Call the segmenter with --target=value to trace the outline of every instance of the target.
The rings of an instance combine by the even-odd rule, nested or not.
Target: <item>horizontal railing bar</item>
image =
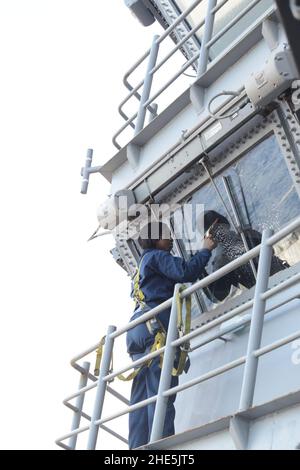
[[[119,107],[119,112],[129,126],[134,127],[133,121],[136,116],[130,118],[122,111],[122,107],[130,98],[133,94],[139,101],[141,97],[136,90],[139,89],[143,82],[141,82],[134,88],[127,80],[129,76],[143,61],[150,54],[150,48],[129,70],[124,77],[123,82],[130,91],[130,95],[126,97],[122,104]],[[159,96],[173,83],[177,80],[179,76],[183,74],[186,69],[196,61],[199,56],[199,52],[191,58],[161,89],[148,99],[144,106],[154,115],[156,114],[150,104]],[[223,35],[261,1],[259,0],[253,0],[250,4],[235,17],[204,46],[209,48]],[[205,20],[191,30],[172,50],[167,55],[151,72],[153,74],[164,64],[168,61],[173,54],[205,23]],[[160,44],[179,23],[184,20],[187,16],[202,0],[198,0],[184,11],[157,40],[157,44]],[[120,151],[121,147],[115,139],[128,127],[126,126],[120,129],[113,137],[113,143]],[[224,0],[215,6],[212,10],[213,15],[225,5],[229,0]],[[274,7],[270,11],[275,11]]]
[[[120,104],[118,108],[118,110],[121,116],[127,121],[130,119],[124,112],[122,109],[122,108],[130,98],[131,98],[134,94],[136,98],[137,93],[136,93],[139,88],[144,84],[144,78],[143,80],[139,82],[123,100]],[[150,106],[148,106],[148,110],[153,114],[155,114],[155,110]],[[135,125],[131,123],[131,127],[135,128]],[[139,97],[140,100],[140,95],[138,95]],[[152,72],[153,71],[149,72],[152,73]]]
[[[192,29],[187,36],[182,39],[176,46],[166,57],[163,61],[152,70],[152,73],[155,73],[160,67],[164,63],[180,48],[183,44],[205,24],[206,20],[206,18],[205,18]],[[229,0],[223,0],[223,1],[215,6],[211,11],[212,14],[216,14],[228,1]],[[201,50],[202,45],[199,49]]]
[[[102,379],[105,381],[109,381],[116,377],[117,376],[124,373],[131,369],[143,364],[147,361],[152,359],[158,356],[163,353],[164,353],[165,349],[165,345],[162,348],[146,355],[139,359],[126,366],[125,366],[117,371],[110,374],[109,374]]]
[[[177,393],[207,380],[223,373],[231,369],[243,364],[246,360],[246,355],[240,358],[224,365],[216,369],[197,378],[191,380],[187,382],[176,387],[171,388],[163,393],[166,398],[167,397]],[[254,352],[254,356],[260,356],[291,342],[300,337],[300,330],[292,334],[287,337],[277,341],[269,345],[259,349]]]
[[[300,273],[299,273],[286,280],[270,289],[261,295],[261,298],[265,300],[272,296],[276,294],[287,287],[289,287],[299,281],[300,281]]]
[[[189,349],[189,353],[190,353],[211,342],[215,340],[220,338],[222,336],[231,332],[231,331],[241,327],[245,325],[251,321],[251,317],[250,314],[244,316],[243,321],[242,321],[237,325],[229,325],[227,329],[223,331],[222,332],[218,331],[212,335],[204,339],[198,344],[192,348]]]
[[[67,406],[66,403],[75,398],[83,394],[92,389],[97,387],[98,383],[98,381],[86,386],[80,389],[76,392],[69,396],[64,400],[63,399],[63,404]]]
[[[73,358],[70,362],[72,367],[81,373],[86,373],[85,369],[83,368],[78,364],[76,362],[91,353],[95,351],[99,347],[99,343],[96,343],[96,344],[82,352],[78,355]],[[107,391],[118,399],[126,404],[130,403],[127,399],[118,392],[113,389],[109,386],[107,386]],[[88,378],[92,380],[96,385],[98,380],[94,375],[89,372],[88,374]],[[64,401],[66,401],[70,400],[70,398],[69,398]],[[65,402],[63,403],[67,406]],[[83,390],[82,388],[81,391]]]
[[[182,20],[186,19],[186,18],[190,12],[196,8],[203,0],[197,0],[194,2],[180,14],[176,20],[168,27],[162,35],[158,38],[157,43],[160,44],[168,35],[169,37],[169,33],[173,31],[178,24],[182,22]]]
[[[86,431],[90,429],[91,424],[86,426],[78,428],[64,435],[55,441],[55,443],[59,445],[58,442],[62,441],[71,437],[75,435],[77,435]]]
[[[80,389],[76,392],[69,396],[63,400],[63,405],[68,406],[67,402],[68,402],[73,399],[94,388],[98,386],[98,379],[97,381]],[[107,389],[107,393],[108,392],[126,404],[130,403],[129,402],[128,400],[119,393],[110,387],[108,385]]]
[[[168,37],[170,32],[172,32],[175,27],[186,18],[188,14],[200,4],[203,0],[197,0],[192,4],[183,12],[178,17],[165,31],[158,39],[157,42],[159,44],[167,37]],[[150,47],[132,66],[125,74],[123,78],[123,82],[127,89],[132,90],[133,87],[129,84],[128,79],[128,78],[145,59],[149,56],[150,52]]]
[[[248,309],[252,307],[254,301],[253,299],[236,308],[224,315],[214,320],[184,336],[172,342],[172,346],[178,347],[185,342],[190,340],[220,324],[230,319]],[[265,300],[276,294],[282,290],[294,284],[300,280],[300,274],[297,274],[270,289],[260,296]],[[286,300],[266,310],[266,313],[285,304]],[[299,298],[298,296],[294,296],[293,299]]]
[[[85,350],[77,355],[71,359],[70,363],[72,367],[84,374],[86,374],[86,370],[77,364],[76,364],[79,360],[83,358],[89,354],[95,351],[99,346],[99,342]]]
[[[86,431],[90,429],[91,423],[90,425],[78,428],[64,435],[56,440],[55,443],[60,446],[68,450],[70,449],[71,451],[70,447],[65,444],[64,444],[60,441],[63,441],[75,435],[77,435]],[[113,435],[127,444],[128,442],[127,440],[117,433],[109,428],[100,424],[97,422],[101,428]]]
[[[69,446],[59,441],[55,441],[55,444],[66,450],[72,450],[74,449]]]
[[[253,306],[253,300],[251,300],[238,307],[219,318],[209,323],[178,339],[172,343],[172,346],[177,347],[185,342],[190,340],[219,325],[223,323]],[[166,347],[164,347],[152,353],[147,354],[138,360],[126,366],[119,370],[104,377],[104,382],[112,379],[118,375],[123,373],[163,353]],[[300,278],[300,274],[299,274],[283,282],[279,286],[275,286],[276,292],[273,292],[274,288],[269,291],[268,298],[279,290],[281,290],[295,283]],[[213,336],[206,339],[198,345],[190,350],[190,352],[218,338],[224,334],[224,332],[217,332]],[[226,334],[233,330],[250,322],[251,317],[245,319],[245,321],[238,325],[231,325]],[[285,304],[285,300],[266,310],[266,314]]]
[[[128,444],[128,440],[116,432],[104,425],[100,425],[99,427],[105,431],[109,433],[126,444]]]
[[[253,306],[253,299],[244,304],[235,308],[231,311],[224,315],[223,315],[216,319],[198,328],[186,335],[172,342],[172,346],[176,347],[181,345],[181,344],[194,338],[201,334],[202,334],[232,318],[237,315],[242,313]]]
[[[110,421],[124,415],[136,410],[140,408],[142,408],[150,404],[155,402],[157,400],[157,396],[156,395],[130,406],[123,410],[117,413],[111,415],[105,418],[95,421],[96,426],[97,424],[101,425],[106,422]]]
[[[230,325],[226,331],[218,332],[202,341],[194,347],[189,350],[189,352],[192,352],[197,349],[214,340],[219,338],[225,334],[227,334],[236,329],[239,328],[246,326],[251,320],[251,314],[246,314],[243,318],[241,322],[240,322],[236,325]],[[269,308],[265,311],[265,315],[269,314],[270,313],[274,310],[284,305],[288,302],[284,300]],[[289,299],[289,301],[297,299],[299,299],[300,298],[296,295]],[[251,301],[251,302],[253,306],[253,301]]]
[[[206,287],[212,282],[219,279],[230,272],[244,264],[258,255],[260,251],[261,245],[259,245],[245,253],[240,257],[224,266],[217,271],[213,273],[184,290],[181,294],[181,298],[184,298],[189,295],[193,293],[200,288]],[[300,217],[299,217],[283,229],[279,231],[276,237],[273,235],[266,241],[268,245],[273,245],[279,241],[291,232],[296,228],[300,227]]]
[[[184,73],[186,69],[190,67],[191,64],[197,60],[200,54],[199,50],[192,58],[187,61],[171,79],[153,95],[145,102],[144,107],[148,107],[157,97],[175,81],[178,77]]]
[[[253,0],[250,4],[237,15],[223,28],[214,36],[212,38],[204,47],[209,48],[219,39],[233,26],[255,6],[262,0]]]
[[[125,398],[125,397],[115,390],[113,389],[108,385],[107,386],[107,392],[108,392],[116,398],[123,402],[123,403],[127,405],[129,404],[129,400]]]
[[[150,73],[153,74],[176,52],[179,48],[205,24],[205,19],[204,19],[199,23],[179,42],[176,45],[164,58],[164,59],[152,69]],[[229,0],[223,0],[222,2],[218,4],[212,9],[212,13],[215,13],[223,7],[228,1]]]
[[[192,35],[196,33],[198,29],[199,29],[204,25],[205,21],[205,19],[198,24],[178,43],[176,45],[156,66],[152,69],[150,73],[153,74],[157,72],[162,65],[170,59],[173,55]]]
[[[124,119],[130,120],[122,110],[122,108],[127,101],[134,95],[139,101],[141,97],[137,92],[144,82],[144,80],[134,87],[128,82],[128,78],[149,55],[151,50],[150,47],[136,62],[126,73],[123,78],[123,82],[127,89],[131,90],[129,94],[122,102],[118,108],[119,112]],[[167,29],[156,41],[158,45],[166,38],[169,34],[181,21],[185,19],[190,12],[199,5],[203,0],[198,0],[185,10]],[[154,74],[181,46],[183,44],[205,23],[205,18],[199,25],[189,32],[187,36],[180,41],[175,47],[159,65],[153,69],[150,73]],[[149,111],[153,113],[153,110],[151,106],[147,106]],[[222,4],[218,5],[218,9],[222,7],[226,0]],[[128,125],[134,126],[131,121]]]
[[[69,408],[73,411],[77,413],[78,411],[79,413],[79,409],[75,406],[70,403],[64,403],[65,406]],[[91,416],[82,411],[80,411],[80,414],[81,416],[89,421],[91,421]]]
[[[159,313],[164,310],[168,308],[172,305],[172,298],[170,298],[154,308],[142,315],[138,318],[128,323],[123,327],[120,328],[110,335],[112,339],[114,339],[129,330],[141,323],[142,323],[154,317]]]
[[[122,107],[126,104],[126,103],[144,83],[144,79],[137,84],[123,100],[120,104],[118,109],[120,113]]]
[[[246,360],[246,355],[233,361],[202,375],[199,377],[191,380],[185,383],[178,386],[172,388],[164,392],[163,394],[165,397],[170,396],[193,386],[200,383],[205,381],[211,378],[213,378],[227,371],[244,364]]]
[[[213,273],[203,279],[202,279],[186,289],[181,293],[181,298],[184,298],[188,296],[193,293],[200,288],[206,287],[212,282],[219,279],[247,262],[251,259],[258,256],[260,249],[261,245],[259,245],[245,253],[237,259],[232,261]]]
[[[118,145],[120,145],[115,142],[116,137],[118,137],[121,133],[124,130],[128,127],[133,120],[137,117],[138,113],[137,111],[136,113],[129,118],[128,119],[118,131],[114,134],[113,138],[113,142],[117,144]]]
[[[295,340],[299,338],[300,338],[300,330],[299,330],[294,333],[280,340],[274,342],[266,346],[256,350],[253,354],[257,357],[259,357],[270,352]]]
[[[89,421],[91,421],[92,417],[91,419],[91,416],[86,413],[82,411],[81,414],[81,416]]]

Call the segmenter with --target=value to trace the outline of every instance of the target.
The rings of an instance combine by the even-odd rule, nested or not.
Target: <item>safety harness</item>
[[[179,339],[189,333],[191,328],[191,294],[182,299],[180,293],[187,287],[183,284],[179,289],[176,296],[177,314],[177,326]],[[156,332],[149,354],[160,349],[165,346],[166,340],[166,331],[162,324],[157,317],[145,322],[150,333],[153,334],[153,323],[159,324],[159,331]],[[188,358],[188,353],[190,350],[190,342],[186,340],[179,348],[178,364],[177,367],[173,367],[172,374],[174,376],[179,376],[185,370]],[[142,258],[133,279],[133,297],[138,305],[142,308],[146,306],[145,301],[145,297],[140,287],[140,270],[143,259],[143,256]],[[99,373],[105,339],[105,336],[101,338],[98,349],[96,351],[96,359],[94,375],[99,377]],[[129,381],[135,378],[143,367],[149,367],[152,362],[152,358],[140,367],[136,369],[126,377],[122,374],[117,375],[117,378],[122,381]],[[185,320],[183,323],[183,304],[184,300],[186,308]],[[163,352],[160,356],[160,367],[162,367],[163,359]],[[113,354],[110,369],[113,370]]]

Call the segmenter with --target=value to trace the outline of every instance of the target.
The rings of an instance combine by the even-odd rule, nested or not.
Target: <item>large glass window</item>
[[[295,218],[300,215],[300,201],[289,173],[275,136],[273,134],[262,141],[230,167],[213,179],[221,195],[222,201],[212,183],[210,183],[201,188],[192,196],[190,202],[195,209],[197,204],[204,204],[205,211],[213,210],[228,218],[228,211],[234,222],[236,213],[245,232],[250,231],[259,236],[266,227],[272,228],[275,232]],[[300,262],[300,232],[299,230],[286,238],[275,246],[275,255],[279,260],[279,267],[283,261],[285,267]],[[188,257],[195,251],[195,247],[191,250],[191,244],[186,236],[182,241]],[[199,222],[193,215],[189,220],[185,220],[185,224],[193,226],[192,234]],[[245,287],[238,285],[231,288],[229,296],[239,293]],[[207,268],[208,273],[214,271],[214,254]],[[209,304],[218,302],[211,299],[206,299]]]
[[[262,0],[257,4],[251,10],[224,34],[210,49],[210,58],[212,59],[219,54],[251,25],[255,22],[257,18],[263,14],[272,4],[274,0]],[[213,33],[215,35],[222,29],[235,17],[250,4],[249,0],[230,0],[215,14],[215,23]],[[187,19],[191,27],[192,28],[201,22],[205,17],[207,9],[207,0],[203,0],[188,16]],[[193,3],[193,0],[176,0],[175,3],[182,12]],[[197,35],[200,41],[202,41],[203,31],[203,27],[198,30]],[[218,5],[224,0],[218,0]]]

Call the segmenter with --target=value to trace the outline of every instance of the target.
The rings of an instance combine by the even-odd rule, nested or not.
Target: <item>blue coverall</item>
[[[153,308],[173,296],[174,288],[176,283],[195,282],[203,271],[211,255],[210,249],[203,249],[198,252],[187,262],[180,257],[174,257],[168,251],[156,249],[145,249],[142,255],[142,262],[140,266],[140,287],[145,297],[146,307]],[[137,448],[149,442],[154,414],[155,403],[129,413],[129,449]],[[159,357],[156,357],[149,367],[143,367],[133,381],[131,392],[131,405],[157,394],[161,371],[159,364]],[[147,326],[143,323],[129,330],[127,334],[127,349],[133,360],[135,360],[149,352],[154,340],[154,336],[148,330]],[[175,406],[174,408],[175,394],[169,398],[163,433],[164,438],[174,433]],[[166,309],[157,316],[167,332],[170,313],[170,309]],[[142,315],[146,311],[137,306],[131,321]],[[171,387],[178,385],[178,377],[172,377]]]

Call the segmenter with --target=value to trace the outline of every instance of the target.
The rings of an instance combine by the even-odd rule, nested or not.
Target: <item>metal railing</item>
[[[156,402],[155,412],[150,442],[161,439],[166,410],[166,397],[170,396],[210,379],[245,363],[242,386],[238,411],[244,411],[252,407],[255,388],[258,362],[260,357],[300,337],[300,330],[261,348],[261,341],[265,314],[284,304],[282,301],[266,310],[266,301],[283,290],[300,282],[300,272],[272,288],[268,289],[271,262],[273,254],[272,246],[296,230],[300,228],[300,217],[273,235],[270,229],[264,230],[261,243],[257,246],[215,272],[182,291],[179,295],[183,299],[201,288],[207,287],[213,282],[253,259],[259,256],[259,260],[256,285],[253,299],[182,337],[178,338],[177,325],[177,309],[176,298],[180,284],[175,285],[174,296],[140,317],[117,330],[115,326],[109,326],[106,338],[104,352],[101,364],[99,379],[89,373],[89,365],[85,362],[82,367],[76,362],[98,348],[98,343],[92,346],[71,361],[72,366],[81,373],[79,390],[65,399],[63,403],[74,411],[72,431],[56,440],[56,444],[66,449],[75,449],[78,434],[89,431],[88,449],[95,449],[99,426],[125,443],[126,439],[105,426],[107,422],[150,404]],[[252,308],[252,315],[245,315],[242,324],[250,323],[250,329],[246,355],[175,387],[170,388],[171,380],[171,374],[175,356],[176,348],[184,343],[205,333],[228,320]],[[115,339],[139,324],[153,318],[159,313],[170,306],[171,311],[166,343],[164,347],[141,358],[116,371],[110,371],[111,357]],[[164,357],[159,387],[157,395],[128,407],[128,401],[121,395],[111,390],[108,384],[116,376],[142,364],[163,353]],[[103,402],[106,390],[111,392],[119,399],[127,404],[126,408],[107,417],[102,417]],[[83,412],[83,404],[85,392],[97,387],[94,409],[92,417]],[[224,334],[222,330],[201,341],[193,350],[211,342]],[[91,422],[87,426],[79,427],[81,415]],[[226,334],[235,329],[237,325],[233,324],[227,327]],[[76,406],[69,403],[72,398],[77,398]],[[95,382],[90,385],[86,385],[88,377]],[[68,446],[62,441],[70,439]]]
[[[222,9],[230,0],[223,0],[217,4],[217,0],[208,0],[207,10],[205,18],[198,23],[157,63],[160,47],[164,40],[176,32],[176,27],[181,23],[185,23],[188,15],[194,11],[203,0],[196,0],[184,11],[177,18],[160,36],[154,36],[153,42],[151,48],[146,51],[124,75],[123,82],[129,93],[119,105],[118,110],[125,122],[114,135],[112,139],[113,144],[118,149],[122,149],[117,139],[130,125],[134,130],[134,135],[138,134],[144,127],[146,111],[150,112],[152,117],[157,116],[157,107],[153,102],[176,81],[189,67],[193,66],[197,71],[196,76],[196,80],[208,71],[209,67],[209,53],[213,45],[222,37],[259,3],[264,0],[253,0],[219,31],[214,36],[213,33],[216,13]],[[203,26],[204,30],[200,49],[182,65],[170,79],[153,94],[151,95],[153,79],[158,70],[170,60],[178,50],[180,50]],[[147,70],[144,79],[134,86],[129,82],[129,78],[148,57],[148,63]],[[138,110],[132,116],[127,116],[123,109],[125,104],[129,102],[134,96],[139,102]],[[270,7],[266,12],[266,16],[270,15],[276,9],[275,3],[270,10]],[[143,86],[142,95],[138,92]],[[264,17],[260,18],[261,23]]]

